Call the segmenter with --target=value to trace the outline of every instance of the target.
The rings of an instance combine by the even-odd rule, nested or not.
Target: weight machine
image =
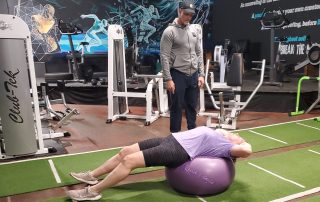
[[[146,92],[128,92],[127,86],[125,54],[124,41],[124,29],[119,25],[109,25],[108,28],[108,115],[106,123],[110,123],[117,119],[125,119],[129,118],[140,119],[144,119],[146,127],[163,115],[168,111],[168,100],[167,95],[163,87],[163,80],[161,72],[156,75],[139,75],[135,74],[132,76],[143,78],[148,81]],[[128,103],[128,98],[142,98],[146,100],[146,115],[138,115],[130,114]],[[155,90],[155,95],[157,107],[157,111],[153,111],[152,101],[153,99],[153,90]]]
[[[93,68],[88,66],[84,66],[87,60],[91,58],[106,58],[107,54],[105,53],[98,53],[92,54],[86,52],[89,42],[85,41],[80,42],[79,45],[81,48],[81,52],[76,51],[74,45],[73,41],[72,36],[82,34],[84,33],[82,29],[78,26],[71,23],[67,23],[60,19],[59,22],[58,27],[62,35],[67,35],[70,47],[70,52],[67,56],[69,69],[73,74],[73,80],[67,82],[67,83],[74,82],[79,82],[84,83],[91,82],[92,85],[97,85],[99,80],[101,85],[105,85],[106,83],[105,79],[102,79],[107,77],[107,71],[99,72],[94,72]]]
[[[209,68],[210,60],[207,61],[205,73],[205,86],[212,103],[214,107],[219,112],[206,112],[205,107],[205,95],[204,89],[200,89],[200,109],[199,116],[207,116],[207,126],[212,127],[230,129],[236,129],[237,119],[241,111],[247,106],[263,83],[265,68],[265,60],[259,61],[253,61],[253,63],[257,63],[261,65],[260,81],[245,102],[241,102],[241,97],[239,93],[241,91],[243,67],[243,58],[241,53],[235,53],[232,57],[230,67],[228,68],[227,81],[226,83],[214,82],[214,76],[213,72],[210,72],[210,81],[208,78],[209,72]],[[234,93],[234,97],[226,102],[224,100],[224,92]],[[219,101],[216,101],[212,92],[213,91],[219,91]],[[211,119],[217,119],[217,122],[213,123]]]
[[[299,115],[306,113],[308,113],[313,109],[319,107],[320,107],[319,103],[320,101],[320,45],[318,44],[313,44],[308,52],[306,60],[305,60],[295,67],[295,71],[309,64],[316,65],[318,65],[319,71],[318,77],[314,77],[304,76],[299,79],[298,84],[297,92],[296,103],[295,111],[288,114],[292,116]],[[300,110],[300,98],[302,82],[306,80],[316,80],[318,83],[318,93],[317,98],[309,108],[305,111],[304,110]],[[319,119],[320,118],[316,119],[319,120]]]
[[[69,107],[66,102],[64,94],[65,84],[73,82],[84,82],[84,80],[80,80],[81,76],[79,68],[79,65],[83,63],[84,60],[82,52],[81,56],[81,60],[79,63],[77,60],[72,39],[72,35],[76,35],[84,32],[79,28],[79,27],[69,23],[66,23],[59,19],[58,23],[58,27],[61,33],[68,36],[68,38],[71,49],[72,60],[68,60],[68,65],[69,69],[68,72],[63,72],[45,73],[44,78],[45,76],[45,82],[41,84],[41,91],[45,110],[47,111],[47,117],[59,122],[52,127],[54,131],[59,128],[69,120],[72,116],[80,114],[80,113],[77,109]],[[58,99],[50,100],[47,92],[50,92],[50,87],[55,87],[60,93],[60,98]],[[52,108],[52,104],[63,104],[64,108],[64,111],[56,111]],[[56,133],[58,138],[60,133]],[[53,135],[54,133],[49,132]]]
[[[285,15],[281,9],[280,8],[279,12],[275,11],[263,11],[261,21],[260,19],[261,24],[264,29],[270,29],[270,62],[267,68],[269,69],[269,81],[264,83],[268,85],[282,86],[282,80],[281,82],[279,78],[280,68],[280,54],[279,50],[281,42],[282,41],[279,41],[278,48],[278,52],[276,58],[275,57],[275,29],[278,29],[288,24],[289,24],[289,20],[285,17]]]
[[[62,127],[66,122],[70,120],[71,117],[75,115],[79,115],[80,113],[76,108],[72,108],[67,105],[66,100],[64,94],[64,86],[65,88],[63,81],[54,81],[56,82],[53,82],[57,84],[57,88],[60,93],[61,98],[60,99],[56,99],[50,100],[48,95],[47,92],[49,92],[49,88],[50,86],[48,80],[47,83],[42,83],[40,84],[41,88],[41,93],[43,106],[46,111],[47,118],[54,119],[52,120],[59,121],[54,125],[52,127],[53,132],[57,129]],[[63,104],[65,111],[55,111],[52,107],[53,104]],[[69,136],[68,132],[62,133],[65,135],[61,135],[61,133],[54,133],[50,131],[51,136],[52,135],[54,134],[58,135],[54,137]]]
[[[16,16],[0,14],[0,89],[0,114],[2,133],[0,133],[0,159],[4,159],[37,154],[42,154],[50,152],[54,152],[54,148],[45,148],[44,143],[44,137],[42,131],[36,81],[33,58],[31,40],[31,35],[28,26],[23,20]]]
[[[62,35],[67,35],[71,51],[70,50],[71,58],[72,59],[68,58],[68,62],[69,70],[73,75],[73,77],[72,81],[75,82],[80,82],[84,83],[86,81],[82,80],[81,81],[82,75],[82,73],[79,67],[79,65],[84,63],[84,49],[83,47],[81,57],[81,61],[79,64],[76,54],[76,50],[75,52],[72,36],[73,35],[83,34],[83,30],[77,26],[70,23],[68,23],[62,22],[64,21],[60,19],[58,22],[58,27]],[[87,42],[82,42],[81,46],[82,45],[84,46],[88,44]]]
[[[214,53],[214,60],[213,62],[217,63],[219,65],[220,69],[219,81],[220,83],[224,83],[225,81],[225,75],[228,64],[228,47],[230,43],[230,41],[229,39],[225,39],[225,42],[224,47],[221,45],[215,46]]]

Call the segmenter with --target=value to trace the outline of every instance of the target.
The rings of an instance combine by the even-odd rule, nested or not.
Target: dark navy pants
[[[175,69],[171,69],[170,71],[172,79],[175,84],[175,90],[174,94],[170,93],[171,100],[170,113],[170,132],[177,132],[181,130],[182,112],[183,108],[185,108],[187,123],[188,130],[192,129],[196,127],[196,118],[197,112],[196,110],[199,93],[198,82],[198,74],[196,71],[193,75],[189,76]]]

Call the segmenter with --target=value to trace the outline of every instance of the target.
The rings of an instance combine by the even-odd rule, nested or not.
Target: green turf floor
[[[253,151],[255,152],[273,149],[287,146],[305,143],[320,140],[320,123],[312,120],[303,120],[303,121],[274,125],[263,127],[244,130],[237,132],[248,141],[252,144]]]
[[[265,201],[304,191],[311,188],[320,186],[320,166],[320,155],[313,153],[309,150],[320,152],[320,146],[306,149],[301,149],[267,157],[250,160],[253,164],[275,172],[301,184],[307,188],[297,187],[277,179],[262,171],[261,171],[244,161],[237,163],[237,176],[235,181],[227,192],[218,196],[206,197],[206,201]],[[51,158],[61,179],[61,183],[57,183],[50,169],[48,159],[50,158],[5,164],[0,164],[0,172],[1,176],[0,185],[0,197],[5,196],[63,186],[78,183],[68,175],[72,171],[80,171],[93,169],[118,152],[118,148],[113,150],[101,151],[75,155],[60,156]],[[302,121],[249,129],[239,131],[240,135],[244,137],[252,144],[254,152],[272,149],[320,140],[320,123],[312,120],[302,120]],[[157,182],[146,182],[138,183],[117,187],[104,192],[104,200],[113,201],[119,200],[119,196],[122,201],[149,201],[148,198],[157,201],[194,201],[195,197],[184,196],[177,194],[168,187],[165,181],[161,180]],[[145,172],[156,169],[161,169],[161,167],[136,170],[136,172]],[[66,199],[52,199],[60,201]],[[282,189],[273,189],[277,186]]]
[[[252,160],[246,161],[241,161],[236,164],[237,171],[235,180],[231,187],[225,192],[217,196],[203,197],[200,199],[194,196],[190,196],[179,194],[172,190],[164,179],[129,184],[116,187],[107,190],[103,192],[103,197],[100,201],[116,202],[114,201],[129,202],[154,201],[165,202],[173,201],[178,202],[192,202],[201,201],[213,202],[217,201],[244,202],[261,202],[273,200],[297,193],[299,193],[319,186],[320,178],[319,171],[320,159],[320,155],[309,151],[310,150],[320,152],[320,146],[316,146],[297,150]],[[250,164],[258,165],[279,176],[304,186],[302,187],[274,176],[264,171],[258,169]],[[47,200],[51,202],[56,201],[56,202],[69,201],[66,197]],[[308,201],[317,201],[318,197],[316,196],[305,200]]]
[[[118,153],[119,149],[113,149],[111,150],[87,153],[76,155],[59,156],[55,157],[14,163],[4,164],[0,165],[0,172],[1,176],[0,185],[0,197],[5,196],[29,192],[51,188],[80,183],[68,175],[72,171],[78,171],[89,170],[94,168],[101,164],[107,159]],[[61,183],[57,183],[52,172],[48,160],[52,160],[61,179]],[[152,168],[144,168],[135,170],[133,173],[138,173],[145,172],[157,169],[161,169],[162,167]]]

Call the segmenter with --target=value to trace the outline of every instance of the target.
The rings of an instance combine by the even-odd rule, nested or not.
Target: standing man
[[[196,117],[197,113],[196,109],[199,95],[199,87],[202,87],[204,83],[204,74],[202,50],[202,37],[196,29],[190,26],[190,22],[195,12],[195,7],[193,3],[189,2],[182,2],[179,7],[178,16],[164,31],[160,43],[160,50],[161,64],[163,68],[163,73],[164,79],[167,83],[167,89],[171,97],[170,116],[170,132],[177,132],[181,130],[182,112],[183,104],[185,108],[188,130],[192,129],[196,127]]]

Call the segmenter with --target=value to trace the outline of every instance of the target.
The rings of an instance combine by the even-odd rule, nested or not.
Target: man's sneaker
[[[72,190],[67,192],[68,196],[72,199],[78,201],[83,201],[87,200],[92,201],[101,199],[102,195],[98,193],[94,193],[89,191],[89,187],[91,186],[88,186],[83,189],[77,190]]]
[[[71,172],[70,175],[76,179],[82,182],[84,182],[91,185],[94,185],[98,183],[98,179],[94,177],[90,174],[90,171],[85,171],[87,172],[81,172],[77,173]]]

